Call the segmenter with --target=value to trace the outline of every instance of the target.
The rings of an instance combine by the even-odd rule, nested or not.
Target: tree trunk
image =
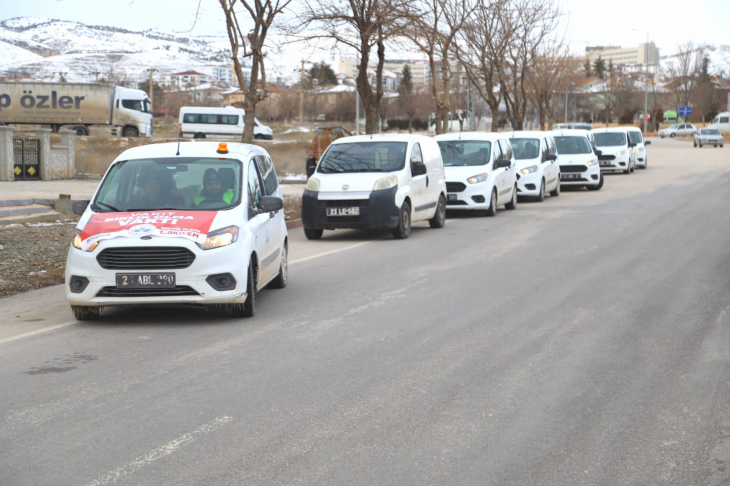
[[[492,118],[491,131],[494,132],[498,132],[498,128],[499,110],[499,104],[489,100],[488,105],[492,114]]]

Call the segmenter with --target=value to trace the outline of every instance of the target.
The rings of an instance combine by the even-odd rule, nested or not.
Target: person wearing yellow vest
[[[234,193],[232,189],[228,189],[224,192],[222,191],[221,182],[216,170],[212,168],[206,170],[203,180],[203,189],[200,195],[194,198],[193,202],[196,207],[204,201],[208,200],[215,201],[224,201],[229,204],[231,203],[234,197]]]

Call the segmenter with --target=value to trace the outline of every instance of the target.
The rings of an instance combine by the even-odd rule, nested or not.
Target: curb
[[[296,220],[292,220],[286,221],[286,225],[287,229],[290,229],[302,227],[302,223],[301,219],[294,219]]]

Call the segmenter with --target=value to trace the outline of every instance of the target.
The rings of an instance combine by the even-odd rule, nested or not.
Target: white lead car
[[[194,304],[227,306],[236,317],[250,317],[254,315],[255,293],[267,285],[276,288],[286,287],[288,238],[283,209],[283,201],[272,161],[265,150],[252,144],[196,143],[147,145],[125,151],[110,166],[92,200],[75,202],[74,211],[81,216],[67,259],[65,280],[66,296],[77,320],[98,318],[101,307],[146,304]]]

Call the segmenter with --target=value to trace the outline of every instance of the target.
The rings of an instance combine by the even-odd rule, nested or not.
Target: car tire
[[[206,139],[206,138],[205,134],[201,133],[196,133],[195,135],[194,133],[193,139]]]
[[[72,313],[75,319],[79,321],[84,321],[95,320],[99,318],[100,314],[100,307],[80,306],[72,306]]]
[[[509,210],[513,210],[517,208],[517,185],[513,186],[512,197],[509,203],[505,204],[505,208]]]
[[[405,200],[400,209],[398,225],[392,229],[392,233],[395,239],[406,239],[409,237],[411,230],[411,209],[409,203]]]
[[[555,189],[552,191],[550,191],[551,198],[552,197],[558,197],[560,194],[560,184],[561,184],[559,176],[558,175],[558,180],[557,180]]]
[[[703,146],[701,139],[699,142],[699,148],[702,148]]]
[[[325,230],[319,229],[310,229],[304,228],[304,232],[307,239],[310,240],[318,240],[322,238],[323,232]]]
[[[496,216],[497,212],[497,194],[496,189],[493,189],[490,201],[490,205],[488,209],[486,210],[485,211],[485,216],[492,217]]]
[[[440,196],[437,204],[437,208],[433,218],[429,220],[429,224],[431,228],[444,228],[445,224],[446,202],[443,196]]]
[[[542,178],[541,183],[540,190],[538,196],[534,199],[538,202],[543,202],[545,198],[545,180],[543,179]]]
[[[697,146],[697,142],[698,141],[694,140],[694,148],[697,148],[698,144]]]
[[[602,173],[599,180],[599,184],[595,185],[586,185],[586,189],[588,190],[597,191],[601,189],[603,187],[604,183],[604,177]]]
[[[279,273],[275,279],[268,285],[269,288],[276,289],[282,289],[286,287],[288,278],[288,244],[285,242],[282,248],[282,253],[280,265]]]
[[[139,136],[139,131],[134,127],[127,127],[123,129],[123,134],[122,132],[123,137],[132,138],[140,137]]]
[[[78,126],[72,127],[75,132],[75,136],[87,136],[89,135],[89,131],[88,127],[82,125]]]
[[[234,304],[232,307],[232,313],[233,317],[244,318],[249,318],[254,316],[255,312],[255,297],[257,284],[256,279],[258,272],[254,270],[255,264],[254,259],[251,258],[248,266],[247,289],[247,297],[244,304]]]
[[[669,136],[671,137],[669,138],[675,138],[676,136],[676,134],[675,133],[671,133]]]

